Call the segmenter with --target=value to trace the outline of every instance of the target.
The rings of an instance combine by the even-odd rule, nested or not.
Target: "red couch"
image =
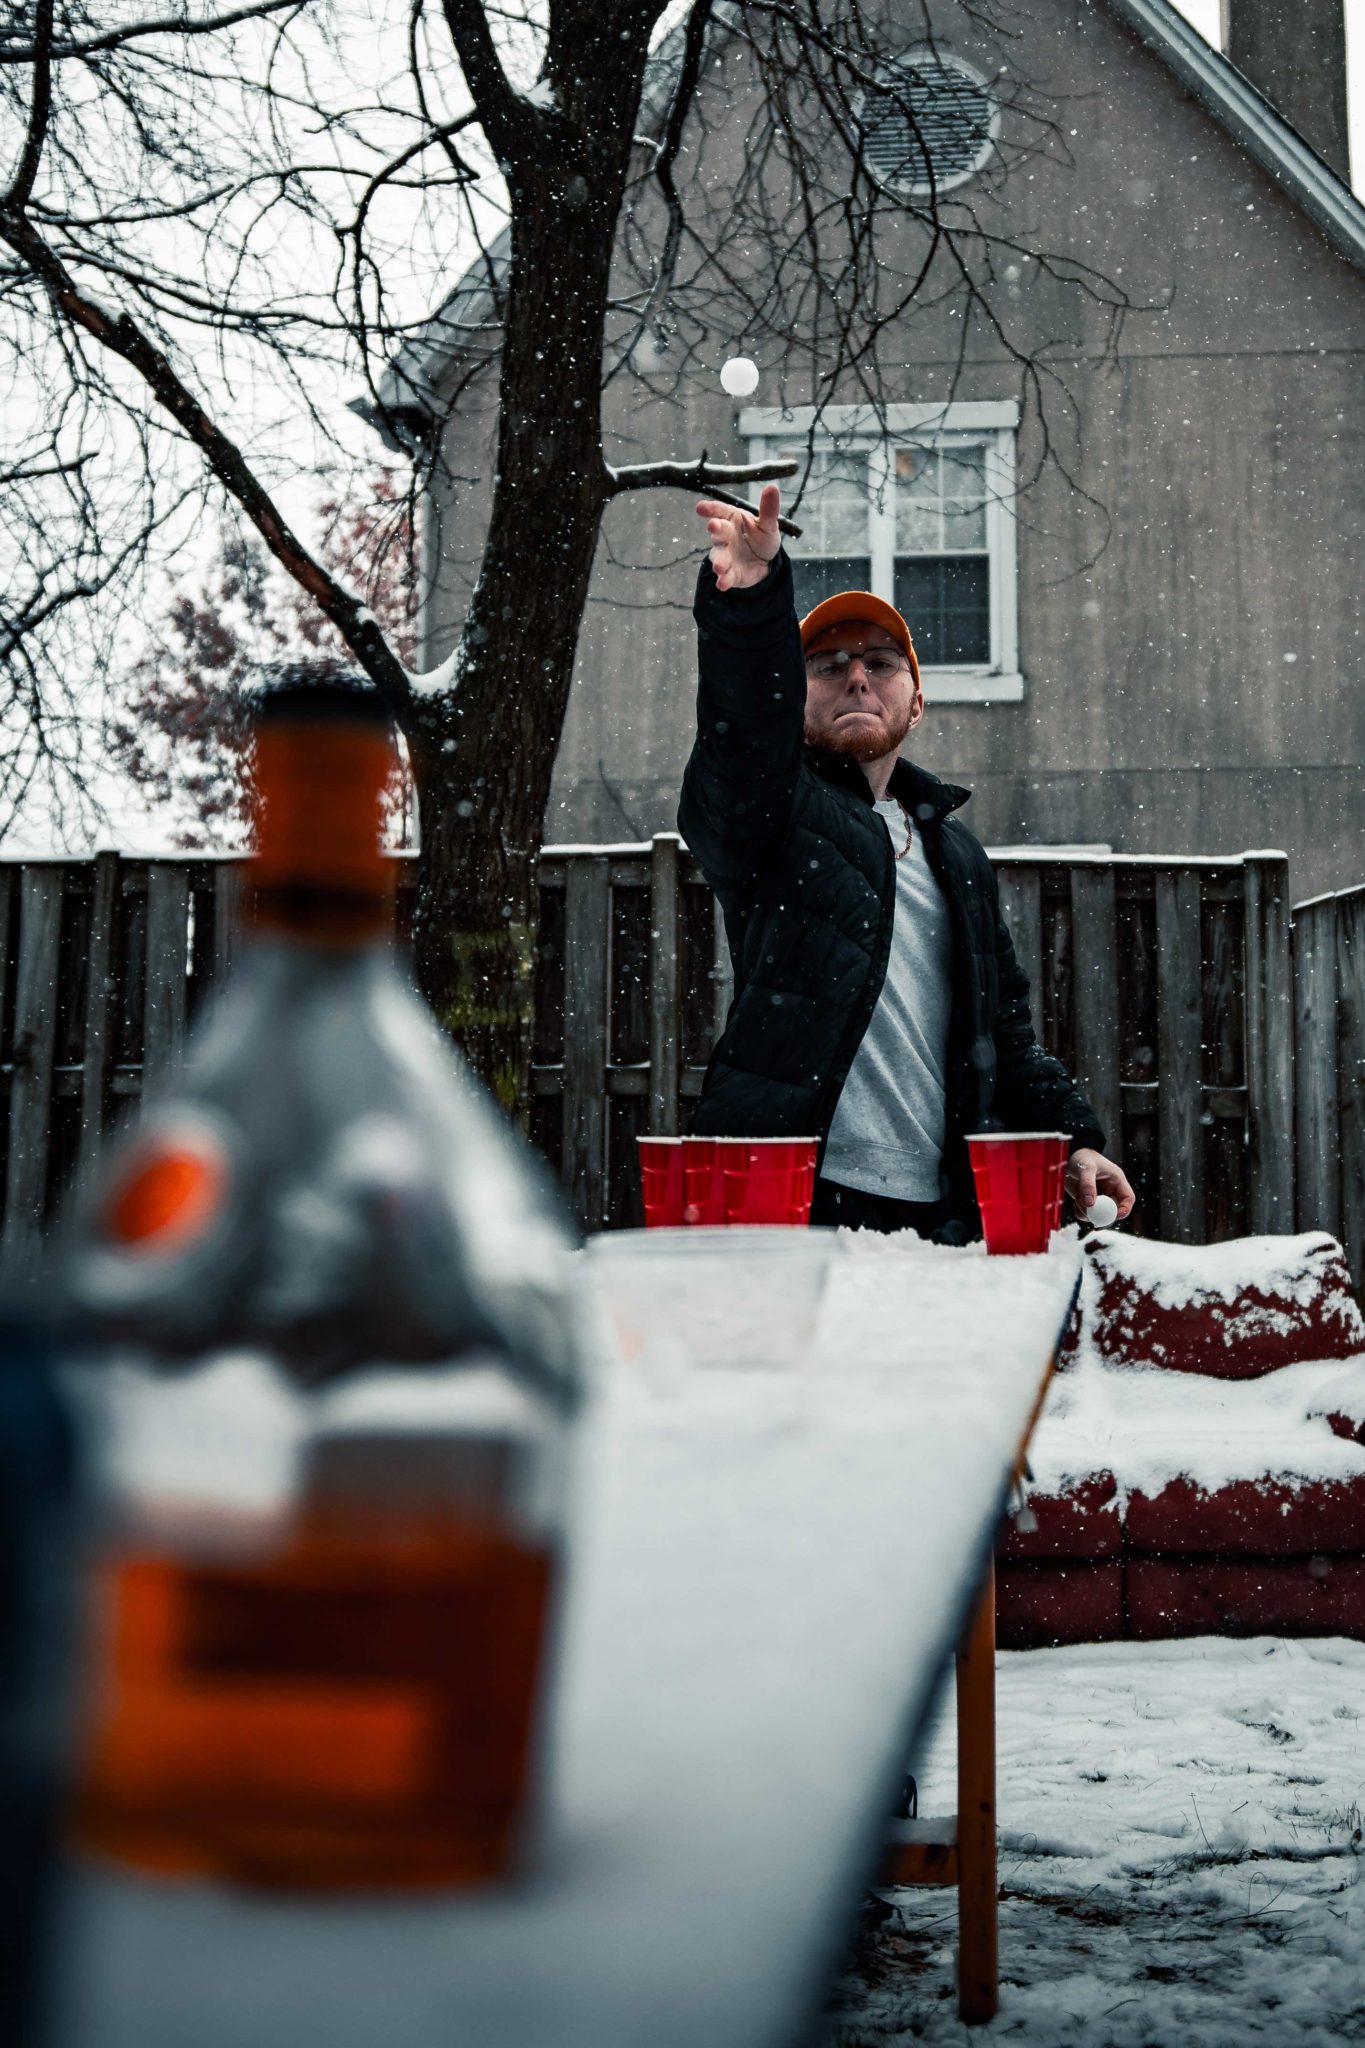
[[[1252,1239],[1214,1247],[1179,1247],[1097,1231],[1088,1240],[1080,1312],[1030,1454],[1037,1477],[1027,1489],[1025,1511],[1006,1522],[998,1546],[998,1636],[1003,1647],[1206,1633],[1345,1634],[1365,1639],[1365,1327],[1339,1244],[1325,1235]]]

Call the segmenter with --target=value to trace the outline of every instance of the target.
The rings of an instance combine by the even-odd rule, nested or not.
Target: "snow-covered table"
[[[813,1351],[786,1369],[620,1369],[608,1378],[590,1436],[584,1517],[566,1621],[551,1821],[536,1881],[507,1895],[382,1904],[285,1901],[86,1871],[71,1887],[62,2048],[565,2048],[789,2048],[807,2035],[886,1835],[886,1820],[945,1666],[973,1609],[1005,1497],[1077,1285],[1080,1255],[1072,1242],[1041,1258],[1001,1259],[864,1236],[839,1246]]]

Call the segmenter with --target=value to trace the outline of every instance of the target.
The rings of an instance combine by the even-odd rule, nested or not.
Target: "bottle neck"
[[[258,852],[254,865],[249,921],[257,933],[345,948],[372,946],[392,937],[397,863],[380,849],[382,797],[395,760],[387,734],[365,725],[298,720],[271,725],[257,734]]]
[[[241,982],[253,977],[258,985],[296,992],[319,985],[320,979],[332,987],[343,981],[359,987],[374,978],[390,980],[397,964],[397,946],[391,935],[350,940],[328,937],[320,938],[310,929],[286,929],[252,918],[243,922],[238,959]]]
[[[394,931],[393,882],[384,896],[286,879],[268,882],[258,880],[248,906],[247,922],[249,931],[260,940],[285,940],[344,950],[365,951],[391,947]]]

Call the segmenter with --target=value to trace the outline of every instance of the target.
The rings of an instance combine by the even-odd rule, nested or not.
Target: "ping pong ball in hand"
[[[1100,1194],[1085,1215],[1087,1222],[1097,1228],[1108,1228],[1117,1220],[1118,1210],[1116,1202],[1108,1195]]]
[[[758,367],[752,360],[744,355],[727,359],[720,372],[720,380],[726,393],[735,397],[744,397],[752,394],[757,387],[759,379]]]

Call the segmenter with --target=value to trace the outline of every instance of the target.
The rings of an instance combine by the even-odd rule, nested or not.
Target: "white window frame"
[[[1016,490],[1016,449],[1020,410],[1016,400],[887,405],[881,412],[867,406],[744,408],[739,415],[739,432],[749,441],[751,462],[811,446],[842,451],[865,449],[872,458],[871,477],[875,479],[878,459],[885,466],[896,446],[912,443],[929,446],[985,445],[987,552],[991,567],[990,662],[978,666],[922,667],[928,703],[1016,703],[1025,697],[1024,679],[1019,667]],[[871,489],[869,523],[872,591],[894,603],[895,517],[889,495]]]

